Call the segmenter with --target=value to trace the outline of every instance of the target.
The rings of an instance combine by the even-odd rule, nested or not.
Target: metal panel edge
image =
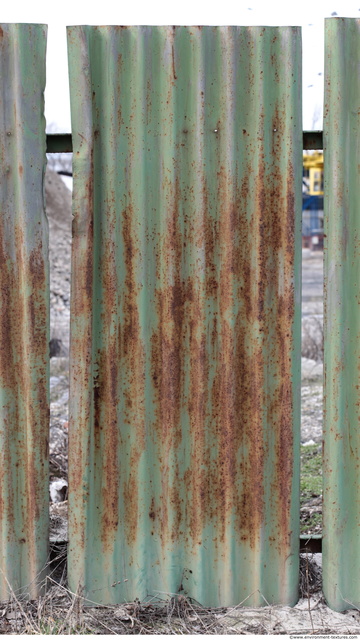
[[[323,504],[323,590],[329,606],[338,611],[360,607],[360,428],[360,386],[359,371],[360,349],[360,317],[359,310],[360,288],[360,222],[359,211],[360,189],[360,138],[359,115],[360,93],[359,73],[360,59],[360,19],[336,18],[325,20],[325,95],[324,118],[325,195],[324,219],[325,223],[325,256],[324,333],[325,343],[324,366],[324,460],[323,473],[324,481]]]

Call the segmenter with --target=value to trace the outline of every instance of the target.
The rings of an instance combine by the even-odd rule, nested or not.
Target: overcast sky
[[[132,0],[95,0],[61,0],[57,2],[49,0],[12,0],[1,3],[0,22],[48,23],[47,84],[45,95],[45,113],[48,125],[55,127],[59,131],[70,132],[70,111],[67,66],[66,25],[86,24],[97,25],[115,24],[130,25],[179,24],[204,25],[245,25],[302,26],[303,54],[303,129],[322,128],[324,45],[324,19],[335,13],[339,16],[360,18],[360,0],[301,0],[296,3],[292,0],[220,0],[204,2],[200,0]]]

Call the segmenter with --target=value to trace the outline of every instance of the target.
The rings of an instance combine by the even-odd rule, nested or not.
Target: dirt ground
[[[360,611],[355,609],[340,613],[334,612],[327,607],[321,591],[321,554],[300,556],[300,599],[294,607],[268,604],[264,598],[264,606],[259,608],[246,607],[246,600],[231,608],[205,608],[185,596],[154,597],[143,603],[137,601],[120,605],[84,607],[81,594],[72,594],[67,588],[63,549],[62,556],[52,563],[43,596],[36,601],[20,601],[13,595],[9,602],[0,604],[0,634],[26,634],[61,635],[65,634],[118,635],[181,635],[185,634],[200,635],[287,635],[360,634]]]

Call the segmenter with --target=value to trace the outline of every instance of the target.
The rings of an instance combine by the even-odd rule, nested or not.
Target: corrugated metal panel
[[[43,189],[43,177],[45,162],[45,121],[43,115],[43,95],[45,84],[46,27],[42,25],[2,24],[0,28],[0,163],[2,176],[0,186],[0,292],[0,540],[0,599],[8,598],[8,582],[15,591],[23,590],[32,597],[38,596],[38,583],[42,576],[48,553],[48,457],[47,450],[49,419],[48,374],[48,257],[47,222],[44,210]]]
[[[294,604],[298,596],[299,504],[300,263],[302,130],[301,125],[301,45],[299,28],[225,27],[69,27],[68,34],[74,155],[74,225],[71,326],[69,579],[72,590],[82,584],[89,599],[111,603],[160,593],[185,593],[204,605],[261,604],[267,601]]]
[[[325,96],[324,130],[325,174],[325,232],[326,236],[325,255],[325,404],[324,481],[323,578],[325,596],[330,606],[338,611],[360,606],[360,377],[359,371],[360,351],[360,316],[359,311],[360,289],[360,175],[360,129],[359,125],[360,89],[359,77],[360,59],[360,20],[337,18],[326,21]]]

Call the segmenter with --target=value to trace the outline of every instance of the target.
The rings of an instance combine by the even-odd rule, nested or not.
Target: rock
[[[314,380],[321,379],[323,375],[323,362],[317,362],[311,359],[302,357],[301,360],[301,374],[302,380],[306,379],[307,380]]]
[[[52,338],[49,343],[50,358],[55,357],[67,356],[66,350],[61,339],[56,338]]]
[[[61,478],[57,480],[52,481],[49,488],[51,501],[54,503],[64,502],[67,498],[68,484],[66,480]]]
[[[63,542],[68,540],[68,529],[67,525],[68,517],[68,504],[67,500],[62,502],[52,503],[50,505],[50,543],[59,542]]]
[[[310,440],[314,443],[321,443],[323,434],[322,432],[323,426],[323,392],[322,379],[319,377],[317,381],[312,381],[303,379],[301,390],[301,440],[302,444],[309,443]]]
[[[45,189],[46,211],[49,222],[56,223],[57,227],[65,230],[71,234],[72,213],[72,194],[65,184],[60,175],[48,168],[47,168],[45,176]]]

